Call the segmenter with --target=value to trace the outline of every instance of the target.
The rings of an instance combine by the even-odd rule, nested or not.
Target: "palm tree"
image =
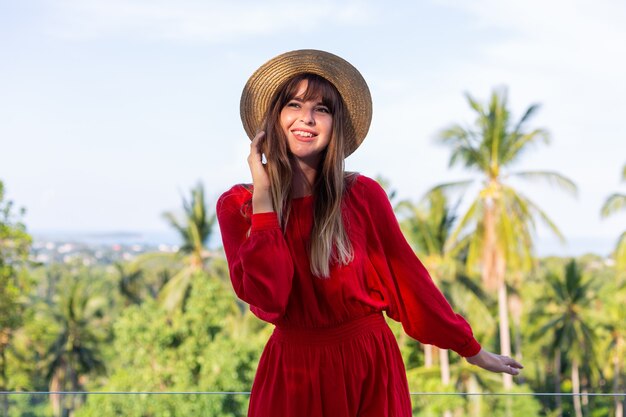
[[[626,194],[618,193],[614,193],[608,197],[601,209],[601,214],[603,218],[605,218],[613,214],[622,210],[626,210]],[[618,239],[615,250],[615,259],[618,269],[626,270],[626,229]],[[626,163],[622,169],[622,181],[626,181]]]
[[[623,282],[621,287],[611,298],[612,302],[608,309],[612,318],[610,327],[611,335],[611,347],[613,352],[613,388],[614,392],[618,392],[620,387],[620,381],[622,370],[624,353],[626,352],[626,341],[624,337],[624,324],[623,316],[624,304],[619,301],[615,294],[621,294],[622,300],[626,287]],[[614,193],[608,197],[601,209],[601,216],[605,218],[613,214],[626,209],[626,194],[618,193]],[[626,271],[626,230],[624,230],[618,239],[614,253],[614,257],[618,271]],[[621,417],[624,413],[623,404],[617,396],[615,399],[615,413],[616,417]],[[626,181],[626,163],[622,169],[622,181]]]
[[[189,256],[191,266],[195,270],[201,270],[204,266],[204,261],[209,255],[206,249],[206,244],[210,237],[215,220],[215,215],[208,216],[208,212],[204,195],[204,188],[202,183],[198,183],[191,191],[191,200],[187,201],[183,196],[184,219],[181,221],[171,212],[167,212],[163,214],[164,217],[171,226],[178,231],[183,243],[180,248],[180,252]]]
[[[105,297],[94,295],[86,285],[84,280],[72,277],[66,290],[61,296],[57,311],[53,312],[54,318],[59,327],[55,338],[46,351],[42,365],[45,369],[46,378],[49,382],[50,398],[55,416],[67,416],[77,405],[75,396],[71,398],[71,403],[64,402],[60,394],[52,393],[66,390],[77,391],[81,389],[82,384],[80,376],[104,371],[104,364],[99,346],[106,339],[106,330],[103,325],[107,303]]]
[[[612,379],[611,388],[612,393],[624,392],[624,360],[626,356],[626,316],[626,276],[618,275],[614,273],[606,277],[606,283],[598,297],[602,304],[602,314],[605,326],[602,330],[602,344],[599,348],[605,353],[604,374],[607,380]],[[614,400],[614,417],[624,417],[624,398],[616,396]]]
[[[610,297],[606,310],[609,323],[607,329],[610,333],[610,342],[609,346],[612,364],[612,372],[613,376],[612,389],[612,393],[624,392],[623,376],[624,360],[626,357],[626,323],[623,321],[626,316],[626,283],[622,282],[621,288],[617,287],[617,292]],[[615,417],[624,417],[624,399],[616,396],[614,397]]]
[[[519,121],[513,125],[507,103],[507,91],[495,89],[486,107],[467,94],[468,105],[478,114],[474,127],[465,127],[459,124],[452,125],[441,132],[439,138],[442,143],[453,148],[449,166],[460,164],[480,176],[480,189],[451,236],[452,244],[466,238],[470,242],[467,263],[469,268],[480,267],[484,284],[489,290],[495,290],[498,296],[498,303],[501,353],[510,357],[511,349],[509,329],[507,289],[505,275],[508,271],[528,270],[532,264],[533,244],[532,233],[538,218],[553,232],[563,240],[562,235],[556,226],[538,206],[508,183],[511,178],[548,181],[575,194],[577,188],[572,181],[555,172],[544,171],[506,172],[507,168],[518,162],[524,152],[532,145],[539,142],[549,143],[548,133],[542,129],[526,130],[526,124],[539,108],[536,104],[530,106]],[[443,189],[452,190],[465,189],[475,182],[476,178],[437,186],[433,190]],[[512,387],[511,375],[503,374],[505,390]]]
[[[180,220],[171,212],[167,212],[163,215],[170,225],[178,231],[183,243],[178,251],[186,257],[188,265],[171,278],[163,288],[159,296],[163,304],[168,310],[172,310],[183,305],[191,287],[194,276],[199,276],[205,267],[205,260],[211,256],[206,249],[206,245],[211,235],[216,218],[214,214],[209,216],[204,195],[204,186],[199,182],[191,192],[191,198],[189,202],[183,197],[184,220]]]
[[[113,264],[119,275],[118,288],[119,292],[123,299],[126,307],[135,304],[140,304],[142,301],[142,292],[143,286],[142,279],[143,271],[140,269],[130,267],[126,267],[123,263],[118,262]]]
[[[568,360],[571,365],[571,376],[572,380],[574,408],[577,417],[582,417],[582,411],[580,395],[580,368],[582,364],[592,368],[595,359],[594,352],[594,346],[596,342],[596,323],[592,317],[596,298],[596,281],[589,279],[584,279],[581,271],[575,260],[571,260],[565,267],[563,277],[553,273],[548,273],[546,277],[547,288],[544,296],[538,299],[530,319],[538,323],[537,329],[533,334],[532,338],[538,341],[542,340],[546,342],[548,351],[555,361],[555,387],[560,393],[560,375],[563,359]],[[557,397],[558,416],[562,413],[560,402],[560,397]]]

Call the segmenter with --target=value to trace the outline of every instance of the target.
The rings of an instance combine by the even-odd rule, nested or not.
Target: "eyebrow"
[[[305,101],[300,97],[295,97],[291,99],[297,101],[301,103]],[[321,105],[326,106],[322,101],[319,101],[315,104],[317,105]]]

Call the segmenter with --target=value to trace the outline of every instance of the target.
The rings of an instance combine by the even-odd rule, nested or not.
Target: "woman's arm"
[[[243,212],[242,207],[250,202],[249,191],[235,187],[220,197],[217,206],[217,214],[233,286],[236,293],[243,301],[247,302],[254,308],[261,310],[259,317],[273,322],[285,312],[291,288],[294,268],[289,249],[286,243],[271,201],[270,182],[265,168],[262,163],[261,143],[266,135],[261,130],[251,142],[248,162],[253,181],[253,193],[251,197],[252,213],[247,214]]]
[[[271,212],[251,214],[243,209],[251,200],[250,192],[242,186],[235,186],[225,193],[218,199],[216,211],[233,287],[239,298],[263,312],[258,316],[272,322],[285,312],[291,288],[294,269],[289,249],[285,240],[275,212]]]
[[[435,285],[424,266],[415,254],[402,233],[386,193],[378,183],[366,177],[358,177],[363,189],[363,200],[371,226],[368,238],[368,255],[377,272],[388,305],[387,314],[392,318],[401,322],[407,334],[423,343],[432,344],[445,349],[452,349],[462,356],[467,357],[477,355],[481,347],[474,337],[471,328],[464,318],[454,312],[443,295]]]
[[[385,258],[375,261],[379,273],[384,279],[388,297],[391,303],[388,314],[393,318],[402,322],[403,326],[409,335],[422,342],[453,350],[466,358],[468,362],[493,372],[505,372],[516,376],[523,365],[508,357],[492,353],[483,349],[475,339],[470,326],[463,317],[455,313],[443,295],[435,285],[426,269],[415,254],[402,233],[386,193],[378,183],[366,177],[360,178],[367,189],[371,220],[374,225],[374,238]]]

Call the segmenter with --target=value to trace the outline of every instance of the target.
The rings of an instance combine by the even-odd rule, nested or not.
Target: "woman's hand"
[[[253,207],[253,213],[274,212],[271,198],[270,189],[270,180],[262,161],[262,141],[265,136],[265,131],[260,131],[253,139],[250,148],[250,153],[248,157],[248,162],[252,176],[253,184],[254,188],[252,201]]]
[[[494,353],[482,349],[479,353],[466,359],[469,363],[475,365],[492,372],[500,372],[514,375],[518,375],[523,366],[512,358]]]

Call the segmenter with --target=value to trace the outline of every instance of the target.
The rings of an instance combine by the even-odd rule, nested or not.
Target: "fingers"
[[[493,353],[483,350],[481,350],[477,355],[467,358],[468,362],[475,365],[492,372],[502,372],[514,375],[518,375],[523,367],[520,363],[509,357]]]
[[[265,137],[265,131],[259,131],[252,140],[250,147],[250,153],[248,157],[248,162],[250,169],[255,190],[256,191],[265,191],[269,189],[270,183],[265,167],[262,160],[263,156],[262,151],[263,140]]]
[[[506,356],[500,356],[503,365],[502,372],[504,372],[513,375],[517,375],[520,373],[519,369],[523,369],[523,365],[511,358]]]
[[[262,140],[265,136],[265,132],[263,131],[259,131],[255,136],[252,141],[250,146],[251,150],[251,156],[253,153],[256,157],[257,155],[260,161],[262,151],[261,150],[261,144]]]
[[[523,365],[511,358],[506,356],[501,356],[502,359],[505,365],[509,366],[513,368],[519,369],[523,369]]]
[[[516,376],[517,375],[518,375],[520,371],[517,369],[509,365],[505,365],[505,366],[501,371],[501,372]]]

